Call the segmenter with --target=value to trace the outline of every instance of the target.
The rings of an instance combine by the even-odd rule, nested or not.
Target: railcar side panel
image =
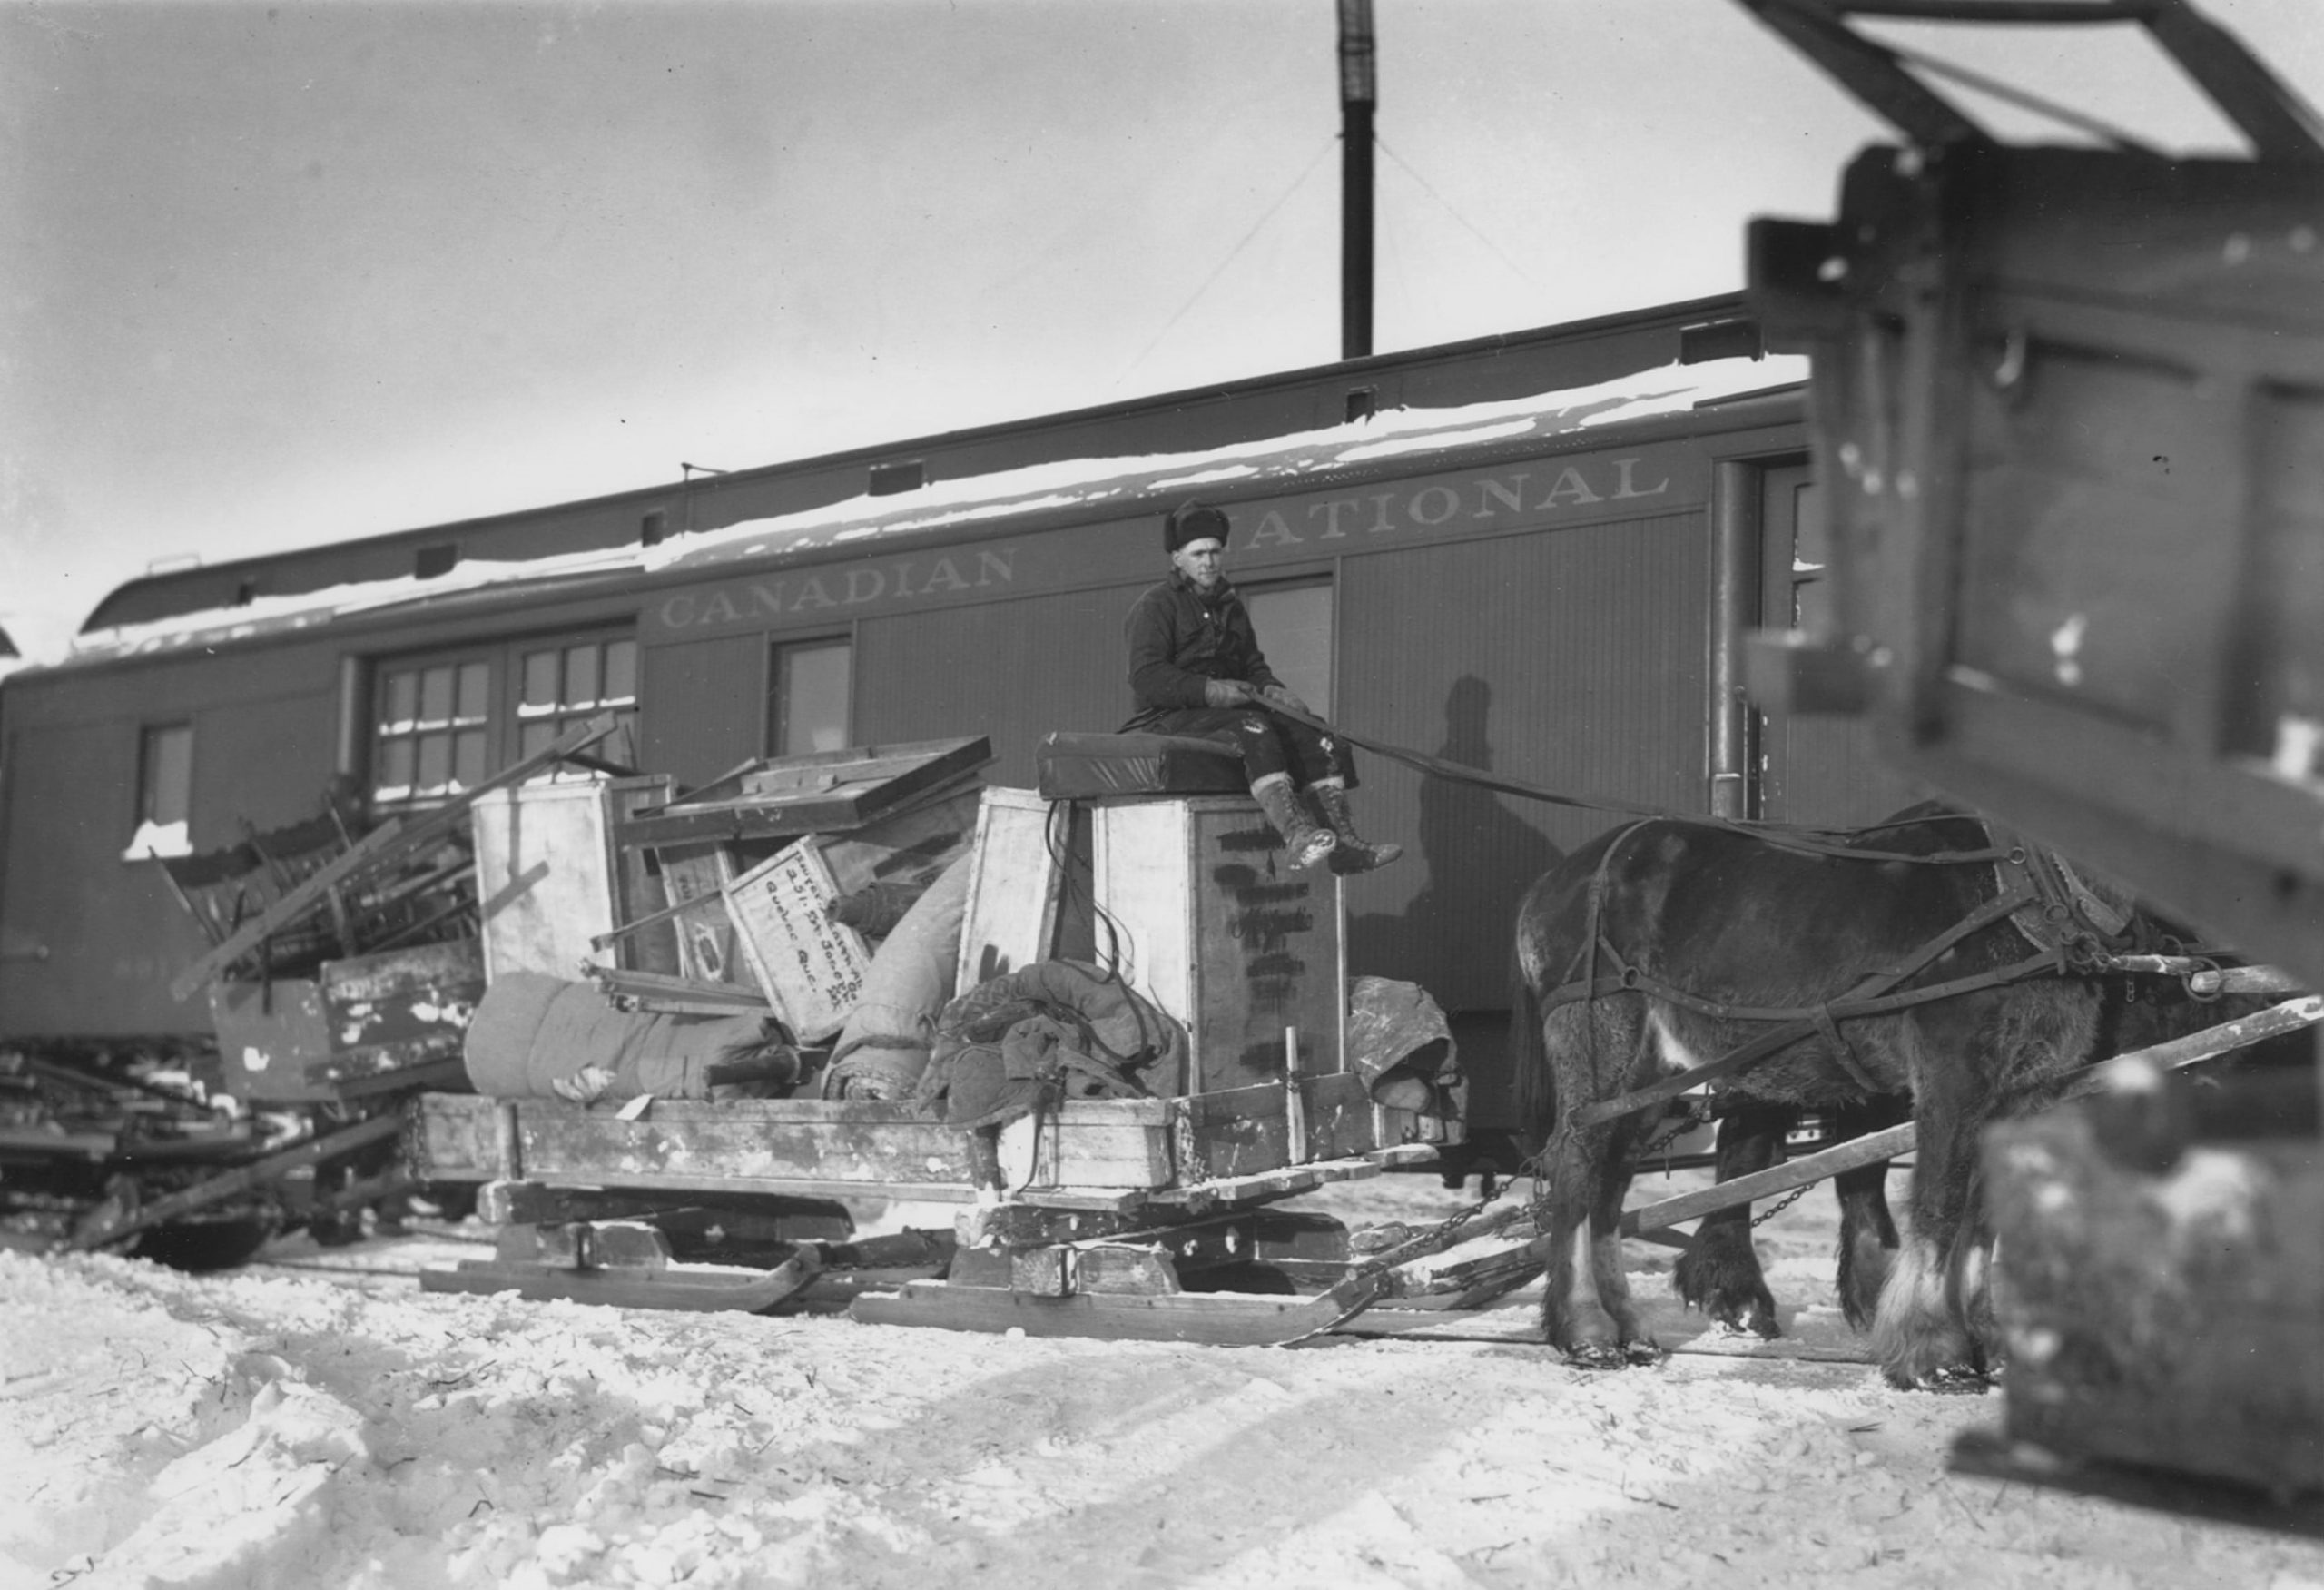
[[[0,912],[0,1036],[55,1035],[113,1038],[150,1032],[200,1032],[207,1027],[207,1011],[173,1005],[166,983],[207,946],[172,894],[157,864],[123,859],[133,830],[139,739],[134,720],[18,727],[11,732],[7,891]]]
[[[1112,732],[1132,711],[1121,637],[1127,613],[1149,579],[1095,590],[1065,592],[864,622],[859,629],[859,720],[866,742],[907,741],[971,732],[988,734],[997,758],[985,774],[990,783],[1029,788],[1037,783],[1035,752],[1042,736],[1053,731]],[[1164,568],[1157,546],[1154,577]]]
[[[231,700],[205,707],[192,715],[194,747],[191,847],[199,852],[230,845],[245,837],[245,824],[263,831],[320,815],[332,773],[338,732],[339,705],[335,686],[320,692],[254,700]]]
[[[684,787],[702,785],[763,752],[767,642],[763,632],[753,630],[675,644],[641,647],[640,755],[645,771],[670,774]]]
[[[1343,646],[1343,718],[1375,737],[1552,788],[1695,810],[1704,809],[1704,632],[1709,614],[1704,524],[1699,515],[1679,514],[1348,560],[1342,585],[1344,631],[1371,644]],[[1365,826],[1413,847],[1406,864],[1355,881],[1349,892],[1350,970],[1417,980],[1449,1011],[1505,1006],[1507,939],[1518,895],[1557,856],[1606,825],[1604,815],[1553,807],[1430,777],[1373,755],[1362,761]]]

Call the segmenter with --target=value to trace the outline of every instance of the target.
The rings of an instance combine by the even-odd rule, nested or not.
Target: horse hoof
[[[1621,1349],[1627,1365],[1633,1367],[1649,1367],[1659,1365],[1669,1356],[1655,1340],[1649,1338],[1626,1343]]]
[[[1719,1318],[1713,1321],[1712,1334],[1721,1339],[1742,1339],[1774,1340],[1781,1336],[1780,1328],[1771,1317],[1755,1317],[1745,1322],[1728,1318]]]

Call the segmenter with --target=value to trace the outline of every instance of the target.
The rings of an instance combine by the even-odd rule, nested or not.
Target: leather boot
[[[1310,785],[1309,793],[1336,841],[1329,854],[1329,866],[1334,874],[1350,874],[1372,871],[1393,863],[1403,855],[1403,846],[1394,843],[1369,844],[1359,837],[1354,828],[1345,785],[1336,779],[1325,779]]]
[[[1251,791],[1289,851],[1288,864],[1293,869],[1305,869],[1330,855],[1336,843],[1334,833],[1316,825],[1295,797],[1287,775],[1278,774],[1264,777],[1253,785]]]

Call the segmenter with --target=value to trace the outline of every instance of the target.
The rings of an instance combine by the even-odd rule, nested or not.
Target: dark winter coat
[[[1246,607],[1229,582],[1205,595],[1180,573],[1147,589],[1134,606],[1126,623],[1129,678],[1137,711],[1123,726],[1125,733],[1144,728],[1161,714],[1206,706],[1205,683],[1211,680],[1240,680],[1256,688],[1281,684],[1260,650]]]

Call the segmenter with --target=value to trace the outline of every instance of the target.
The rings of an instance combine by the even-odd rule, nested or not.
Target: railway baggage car
[[[333,791],[378,817],[428,811],[601,714],[621,726],[595,755],[694,787],[753,757],[979,734],[991,740],[990,785],[1031,786],[1036,745],[1053,730],[1109,731],[1128,713],[1121,623],[1135,596],[1166,570],[1159,517],[1189,496],[1218,502],[1233,523],[1229,561],[1276,669],[1323,713],[1364,736],[1554,787],[1689,810],[1836,824],[1872,818],[1903,798],[1847,725],[1768,716],[1743,699],[1739,648],[1748,628],[1814,624],[1824,588],[1797,360],[1768,358],[1738,299],[1712,299],[505,515],[145,577],[105,597],[64,661],[16,673],[0,696],[0,1044],[206,1045],[211,1012],[170,985],[207,947],[159,861],[315,818]],[[1495,1072],[1510,908],[1525,882],[1606,819],[1432,779],[1375,756],[1362,762],[1365,821],[1411,856],[1346,888],[1348,970],[1417,982],[1450,1012],[1472,1076],[1474,1124],[1489,1135],[1505,1111]]]

